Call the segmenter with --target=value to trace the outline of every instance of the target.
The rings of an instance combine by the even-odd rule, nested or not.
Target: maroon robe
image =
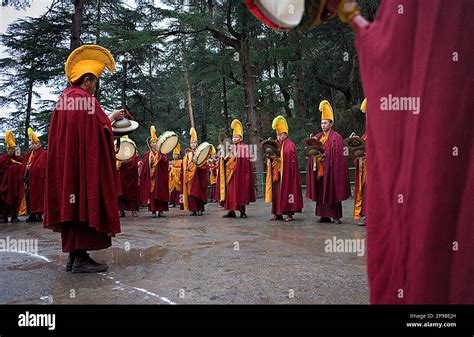
[[[151,178],[150,163],[149,159],[150,151],[148,151],[144,154],[143,163],[143,168],[141,178],[140,192],[143,206],[149,204],[149,211],[154,212],[158,211],[160,212],[169,210],[168,206],[169,200],[169,162],[167,156],[160,153],[158,155],[159,157],[157,165],[154,172],[154,176],[155,186],[154,191],[151,191]]]
[[[208,173],[208,169],[207,164],[203,165],[204,166],[197,167],[194,175],[191,181],[191,188],[189,192],[188,199],[188,206],[189,210],[194,212],[201,211],[205,211],[204,206],[207,202]]]
[[[54,110],[50,121],[48,151],[46,174],[44,227],[62,232],[63,252],[69,252],[80,249],[89,250],[108,248],[111,244],[111,237],[120,232],[120,223],[118,213],[116,179],[116,165],[114,140],[109,119],[96,99],[86,91],[74,85],[65,90],[60,99],[66,99],[70,102],[78,102],[76,107],[70,105],[63,104]],[[80,101],[88,100],[93,104],[94,114],[86,109],[79,109]]]
[[[27,189],[25,192],[25,184],[21,184],[21,190],[20,201],[24,197],[27,192],[27,205],[28,213],[44,213],[44,192],[47,158],[47,152],[40,148],[34,152],[34,153],[30,163],[30,167],[28,171],[28,180]],[[21,166],[21,177],[25,177],[26,167],[32,153],[31,150],[26,153]]]
[[[431,304],[474,303],[473,227],[474,177],[472,135],[474,97],[472,91],[474,48],[465,33],[474,31],[474,22],[471,16],[473,2],[468,0],[451,1],[435,0],[428,1],[388,0],[382,2],[374,22],[356,37],[363,86],[367,99],[367,112],[366,131],[368,135],[367,154],[367,257],[371,303],[413,304],[418,303]],[[419,113],[412,107],[385,109],[385,104],[389,98],[419,98]],[[399,6],[403,6],[403,15],[396,13]]]
[[[313,156],[308,157],[307,163],[306,186],[307,184],[306,197],[316,202],[316,215],[324,217],[342,218],[342,201],[348,199],[350,195],[350,188],[347,159],[344,155],[344,143],[340,134],[333,130],[330,130],[327,140],[323,146],[325,153],[325,158],[323,164],[323,176],[317,182],[317,171],[313,171]],[[320,132],[313,137],[319,141],[324,134]]]
[[[241,210],[245,211],[245,205],[249,205],[250,202],[255,202],[255,187],[253,169],[253,165],[250,159],[249,145],[241,143],[237,145],[236,151],[236,159],[235,168],[231,178],[226,187],[226,196],[224,204],[225,210]]]
[[[119,209],[126,211],[138,211],[139,207],[139,202],[140,192],[139,183],[138,164],[140,161],[139,157],[136,155],[130,159],[121,163],[120,168],[118,171],[118,180]]]
[[[12,159],[18,162],[23,162],[23,157],[15,155],[11,157],[6,154],[0,155],[0,214],[5,216],[8,215],[17,215],[23,181],[21,177],[21,164],[13,163]]]
[[[280,215],[285,214],[291,215],[296,212],[301,212],[303,208],[303,202],[301,184],[301,179],[296,149],[295,144],[287,137],[280,146],[280,150],[283,149],[283,174],[279,173],[279,180],[273,183],[272,194],[272,214]]]

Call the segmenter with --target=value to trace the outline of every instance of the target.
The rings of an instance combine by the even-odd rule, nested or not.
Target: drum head
[[[205,143],[200,144],[196,150],[194,156],[193,155],[193,160],[198,166],[203,164],[210,156],[211,150],[211,144],[207,142],[203,142]]]
[[[129,140],[121,139],[120,149],[119,150],[117,154],[116,152],[116,159],[121,160],[119,161],[124,161],[128,160],[134,156],[136,152],[136,147],[133,141]]]
[[[167,154],[173,151],[174,147],[175,148],[179,141],[178,137],[175,132],[169,131],[167,131],[162,134],[158,140],[158,146],[162,154]]]

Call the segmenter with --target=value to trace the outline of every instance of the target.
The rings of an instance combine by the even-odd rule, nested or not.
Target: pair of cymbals
[[[279,157],[279,146],[277,142],[271,139],[269,139],[261,142],[261,144],[262,152],[264,156],[275,156]]]
[[[365,142],[362,138],[358,137],[349,137],[344,140],[345,145],[348,147],[349,151],[349,159],[353,160],[353,159],[366,156],[365,155]]]
[[[305,146],[304,153],[306,157],[315,156],[322,156],[324,155],[324,151],[323,144],[318,140],[312,137],[308,138],[302,139]]]

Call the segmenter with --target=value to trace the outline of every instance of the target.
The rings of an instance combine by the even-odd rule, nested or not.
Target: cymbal
[[[324,153],[324,148],[320,146],[307,146],[304,150],[304,155],[305,153],[306,157],[315,156],[322,156]]]
[[[349,137],[345,139],[344,138],[344,143],[350,148],[354,148],[362,146],[365,146],[365,142],[362,138],[358,137]]]
[[[304,146],[316,146],[323,147],[323,145],[320,141],[316,139],[311,137],[312,138],[306,138],[301,141],[306,145]]]

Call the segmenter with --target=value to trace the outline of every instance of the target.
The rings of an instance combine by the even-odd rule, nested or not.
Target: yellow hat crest
[[[31,142],[38,142],[40,141],[38,137],[36,135],[32,129],[33,128],[28,128],[28,135],[30,136]]]
[[[173,155],[178,155],[179,157],[181,150],[181,148],[180,143],[178,143],[173,150]]]
[[[153,141],[158,139],[156,133],[156,131],[155,126],[150,126],[150,132],[151,140]]]
[[[233,135],[238,135],[242,137],[243,137],[243,128],[242,124],[238,119],[234,119],[231,124],[231,128],[233,129]]]
[[[194,127],[191,127],[190,132],[191,141],[197,141],[197,133]]]
[[[364,98],[364,99],[361,104],[360,109],[363,113],[366,113],[367,112],[367,108],[366,106],[367,102],[367,98]]]
[[[272,128],[277,131],[276,132],[277,134],[285,132],[286,133],[288,133],[288,125],[286,120],[282,115],[278,115],[280,116],[275,117],[272,123]]]
[[[5,142],[8,148],[16,147],[15,139],[12,132],[8,130],[5,135]]]
[[[334,117],[333,110],[330,104],[327,100],[324,100],[320,102],[319,109],[322,112],[321,119],[325,119],[334,121]]]
[[[211,155],[215,155],[216,154],[216,150],[215,146],[211,144],[211,150],[210,151]]]
[[[115,60],[109,51],[103,47],[96,45],[84,45],[71,52],[66,62],[65,67],[66,78],[68,82],[73,83],[79,79],[83,75],[87,73],[93,73],[98,79],[106,66],[111,72],[115,72]]]

